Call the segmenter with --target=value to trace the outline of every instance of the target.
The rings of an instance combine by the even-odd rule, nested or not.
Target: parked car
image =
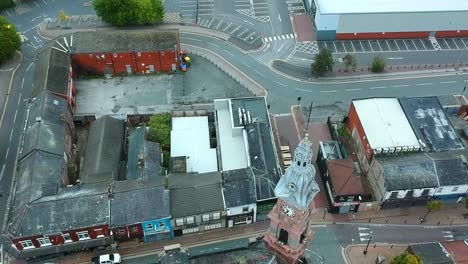
[[[121,257],[119,253],[114,253],[112,254],[106,254],[94,257],[93,259],[92,257],[92,263],[95,264],[114,264],[121,263]]]

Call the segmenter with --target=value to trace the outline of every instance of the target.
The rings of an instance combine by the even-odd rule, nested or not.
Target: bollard
[[[394,245],[392,243],[391,248],[392,249]]]
[[[424,67],[425,68],[428,66],[425,64]]]
[[[414,65],[411,65],[411,69],[413,69]]]
[[[387,218],[386,222],[387,224],[389,220]]]
[[[437,225],[440,225],[440,221],[438,221]]]
[[[406,69],[406,65],[402,66],[405,68],[403,69]]]
[[[407,222],[407,219],[405,219],[404,224],[408,223]]]
[[[369,218],[368,222],[370,223],[371,222],[371,218]]]
[[[375,243],[373,247],[376,248],[376,244]]]

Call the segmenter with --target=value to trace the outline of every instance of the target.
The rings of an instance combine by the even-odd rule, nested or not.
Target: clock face
[[[286,205],[283,205],[282,207],[282,211],[286,216],[291,217],[291,218],[295,216],[294,210],[290,207]]]

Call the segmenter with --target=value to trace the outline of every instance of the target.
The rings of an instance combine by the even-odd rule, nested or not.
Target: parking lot
[[[388,40],[360,40],[338,41],[318,41],[317,43],[319,48],[322,49],[326,48],[335,53],[358,53],[381,52],[389,52],[434,51],[436,49],[429,39],[390,39]],[[441,50],[468,50],[468,38],[442,38],[437,40]]]

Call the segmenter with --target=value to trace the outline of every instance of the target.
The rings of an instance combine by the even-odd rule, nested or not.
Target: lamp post
[[[199,0],[197,0],[196,5],[196,24],[198,24],[198,19],[199,5]]]
[[[364,249],[363,253],[365,256],[367,254],[369,245],[373,237],[371,236],[373,235],[371,235],[366,246],[365,251]]]

